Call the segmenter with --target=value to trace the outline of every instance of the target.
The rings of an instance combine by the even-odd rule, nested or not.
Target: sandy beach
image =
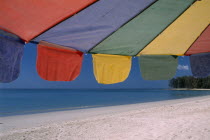
[[[27,115],[23,115],[7,117],[0,117],[0,139],[3,140],[100,140],[172,140],[210,140],[210,96],[204,96],[202,97],[197,97],[185,99],[172,100],[166,101],[147,103],[117,106],[96,108],[84,109],[68,111],[63,111],[44,113]]]

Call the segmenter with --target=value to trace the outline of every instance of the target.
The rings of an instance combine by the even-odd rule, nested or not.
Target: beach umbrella
[[[175,55],[179,56],[186,55],[191,55],[193,50],[194,53],[197,53],[208,52],[210,48],[207,44],[210,43],[208,29],[206,29],[208,27],[210,22],[210,14],[205,13],[209,11],[210,10],[208,10],[210,6],[210,2],[206,0],[201,2],[199,1],[196,2],[187,10],[175,21],[165,30],[156,38],[141,51],[140,51],[139,55]],[[200,70],[198,69],[194,69],[200,67],[201,70],[203,66],[205,70],[206,68],[205,63],[209,63],[207,58],[204,63],[203,61],[198,66],[199,58],[203,60],[203,57],[197,56],[196,57],[190,56],[193,58],[190,58],[192,70],[192,74],[198,78],[200,73],[202,77],[207,74],[202,75]],[[197,44],[199,44],[199,51],[195,51],[196,45]],[[202,42],[202,37],[203,39],[204,37],[205,41],[204,45],[198,42]],[[199,38],[196,42],[196,39],[201,35],[200,40]],[[202,33],[205,29],[207,30],[202,34]],[[155,60],[153,61],[157,61],[159,60]],[[197,60],[193,59],[196,58]]]
[[[195,1],[193,0],[185,1],[163,0],[158,0],[158,1],[145,10],[140,14],[133,19],[118,30],[112,35],[107,38],[91,50],[90,53],[111,54],[115,55],[134,56],[138,54],[140,50],[141,50],[155,38],[177,18]],[[155,80],[159,78],[156,76],[166,75],[165,73],[169,67],[160,67],[162,74],[157,75],[157,73],[148,72],[153,69],[148,69],[150,66],[156,68],[149,60],[154,62],[157,60],[159,64],[160,57],[155,58],[155,56],[153,56],[147,61],[148,65],[141,61],[140,68],[142,68],[141,73],[143,70],[143,78],[148,79]],[[163,64],[167,64],[167,61],[174,61],[174,64],[178,64],[178,59],[169,59],[173,57],[166,57],[161,60]],[[173,78],[174,71],[176,71],[177,65],[174,65],[173,69],[174,68],[173,72],[168,71]],[[166,79],[166,77],[158,77],[161,79]],[[145,69],[147,69],[147,74],[145,74]],[[143,59],[148,59],[148,57],[144,57]],[[147,77],[148,73],[151,76]],[[165,58],[169,58],[168,60]],[[154,77],[154,79],[150,78]]]
[[[97,1],[93,0],[83,1],[63,0],[59,2],[53,0],[48,2],[28,0],[26,4],[21,5],[19,0],[14,0],[14,3],[2,0],[2,2],[6,8],[0,9],[0,15],[8,15],[8,19],[4,16],[0,22],[0,29],[14,34],[18,36],[26,42],[30,41],[37,44],[37,69],[38,73],[43,79],[53,81],[72,81],[79,75],[82,63],[83,53],[91,53],[93,58],[93,65],[95,78],[99,83],[106,84],[111,84],[124,81],[129,75],[131,66],[132,56],[139,56],[140,67],[143,78],[147,80],[166,80],[171,78],[175,75],[178,62],[177,56],[185,55],[192,55],[191,67],[198,64],[193,60],[194,54],[209,52],[208,43],[208,28],[210,21],[210,0],[204,0],[200,1],[192,0],[185,1],[163,0],[103,0]],[[196,49],[195,45],[201,47],[200,51],[194,51]],[[17,25],[8,22],[17,21]],[[25,14],[22,12],[28,10],[30,11]],[[7,12],[10,7],[12,12]],[[39,17],[43,12],[43,16]],[[202,40],[205,40],[202,45]],[[193,55],[190,52],[194,52]]]
[[[23,45],[24,41],[28,42],[35,37],[41,33],[45,31],[56,24],[71,16],[75,14],[89,5],[95,2],[96,0],[54,0],[11,0],[13,1],[7,0],[0,0],[0,36],[1,34],[0,43],[0,48],[1,52],[0,57],[0,82],[9,82],[14,80],[18,77],[20,69],[20,64],[23,53]],[[22,39],[23,41],[19,40]]]
[[[110,35],[126,23],[139,14],[148,7],[156,1],[154,0],[131,0],[133,1],[127,0],[100,0],[82,11],[76,15],[62,22],[39,36],[32,41],[37,42],[43,40],[52,43],[58,44],[67,47],[82,51],[83,52],[87,52],[91,50],[95,46],[105,39],[106,37]],[[108,56],[103,55],[103,59],[97,55],[93,57],[93,64],[94,68],[94,72],[96,79],[99,83],[104,83],[109,84],[108,79],[110,80],[110,84],[113,83],[121,82],[127,78],[128,74],[120,73],[120,68],[125,68],[125,65],[119,66],[122,62],[118,63],[123,56],[116,56],[106,55]],[[117,67],[119,72],[112,76],[111,70],[116,70],[117,73]],[[128,67],[126,70],[130,68],[131,58],[130,56]],[[101,69],[101,65],[105,66],[105,63],[107,63],[105,69]],[[127,56],[123,59],[127,60],[125,63],[128,63]],[[114,68],[108,66],[116,64]],[[57,75],[62,75],[62,73],[57,73]],[[121,74],[121,78],[115,75],[119,75]],[[41,71],[38,66],[38,71]],[[42,59],[38,59],[39,62]],[[44,68],[42,71],[46,71]],[[40,55],[41,56],[45,57],[46,56]],[[105,81],[105,77],[107,77]],[[115,78],[115,80],[112,79]]]

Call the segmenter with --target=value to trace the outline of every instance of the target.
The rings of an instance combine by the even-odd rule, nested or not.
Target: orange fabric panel
[[[80,73],[82,65],[83,55],[83,53],[79,51],[72,49],[63,49],[66,48],[61,46],[55,45],[53,45],[49,43],[41,42],[42,43],[38,44],[37,51],[37,71],[40,77],[43,79],[50,81],[71,81],[76,79]]]
[[[97,0],[0,0],[0,29],[2,29],[17,35],[21,38],[26,41],[28,41],[54,25],[69,17],[74,14],[96,1]]]
[[[205,30],[193,44],[185,54],[186,55],[190,55],[194,54],[203,53],[210,52],[210,24]]]

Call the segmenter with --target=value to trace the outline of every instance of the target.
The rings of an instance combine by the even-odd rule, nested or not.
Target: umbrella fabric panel
[[[195,54],[190,56],[190,60],[191,68],[193,76],[198,77],[206,77],[210,75],[210,53],[205,53],[201,54]]]
[[[60,45],[66,46],[85,52],[89,51],[89,50],[115,31],[125,23],[137,15],[156,0],[100,0],[82,11],[74,16],[66,20],[34,39],[34,41],[38,42],[41,40]]]
[[[96,79],[98,83],[105,84],[113,84],[125,81],[129,75],[131,69],[131,65],[132,57],[128,56],[113,55],[99,54],[94,54],[92,55],[93,59],[93,64],[94,74]]]
[[[6,31],[0,29],[0,36],[11,40],[24,43],[23,40],[22,40],[17,36],[13,34]]]
[[[0,29],[2,29],[10,32],[17,35],[23,39],[23,40],[28,41],[59,22],[72,15],[76,13],[92,3],[96,1],[97,0],[1,0],[0,3],[0,18],[1,16],[0,25]]]
[[[201,35],[193,44],[185,54],[185,55],[189,55],[201,53],[210,52],[210,24]]]
[[[43,79],[50,81],[72,81],[76,79],[79,75],[81,70],[83,57],[83,53],[72,49],[63,49],[65,48],[61,46],[57,46],[46,42],[40,42],[42,43],[38,44],[37,53],[37,71],[40,77]]]
[[[121,28],[98,45],[89,52],[92,53],[114,54],[123,55],[128,55],[132,56],[137,55],[140,50],[141,50],[149,43],[168,26],[192,4],[195,0],[189,0],[185,1],[181,0],[159,0],[156,2],[135,18],[129,22]]]
[[[0,82],[5,83],[11,82],[17,79],[19,75],[20,71],[21,62],[23,54],[24,48],[24,42],[20,40],[17,36],[5,32],[0,30]]]
[[[166,55],[143,55],[139,57],[140,70],[142,75],[143,79],[148,80],[167,80],[171,79],[175,76],[178,64],[178,57],[174,56]]]
[[[193,43],[201,34],[209,24],[210,22],[210,1],[208,0],[201,0],[203,1],[198,1],[196,2],[185,12],[163,32],[153,41],[139,53],[139,55],[143,54],[162,55],[184,55],[185,53],[188,49]]]

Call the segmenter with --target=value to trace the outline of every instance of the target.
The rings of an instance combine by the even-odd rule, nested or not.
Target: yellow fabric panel
[[[98,83],[105,84],[112,84],[122,82],[127,79],[127,78],[129,75],[131,67],[132,57],[130,56],[111,55],[101,54],[94,54],[92,55],[93,59],[93,63],[94,73],[96,79]]]
[[[209,25],[210,21],[210,0],[204,0],[200,1],[197,1],[174,22],[165,30],[154,40],[143,49],[138,55],[144,54],[157,55],[183,55],[203,31]]]

